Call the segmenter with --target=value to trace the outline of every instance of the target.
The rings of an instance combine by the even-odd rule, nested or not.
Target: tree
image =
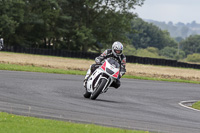
[[[196,53],[200,53],[200,35],[192,35],[190,36],[184,40],[180,43],[181,45],[182,50],[185,51],[186,55]]]
[[[160,51],[156,48],[152,47],[149,47],[145,49],[138,49],[137,52],[137,56],[146,57],[157,58],[161,58],[159,55],[158,51]]]
[[[32,47],[36,47],[41,48],[49,47],[52,43],[55,46],[54,42],[56,39],[58,31],[58,27],[57,22],[60,15],[60,8],[56,0],[37,1],[33,1],[30,0],[26,1],[26,8],[25,19],[24,23],[21,23],[20,28],[18,31],[20,35],[23,35],[26,40],[25,45],[27,45],[27,44]],[[24,33],[25,30],[25,35]]]
[[[166,46],[168,47],[163,48],[160,52],[160,55],[165,57],[167,58],[174,59],[178,59],[176,60],[180,59],[183,59],[185,56],[185,52],[181,50],[179,50],[179,54],[178,55],[178,50],[176,48],[170,47]]]
[[[167,47],[163,48],[160,52],[161,55],[165,57],[173,59],[175,56],[177,52],[177,49],[170,47]]]
[[[196,53],[192,54],[191,54],[187,56],[186,61],[191,62],[200,62],[200,54]]]
[[[184,39],[185,38],[188,36],[189,28],[185,26],[181,27],[181,31],[180,29],[181,35]]]
[[[183,40],[185,40],[181,37],[176,37],[175,40],[179,43]]]
[[[142,19],[137,18],[132,21],[132,26],[133,32],[128,35],[132,42],[131,42],[137,49],[140,48],[155,47],[159,49],[161,49],[167,46],[176,47],[177,47],[177,42],[176,44],[175,40],[170,37],[169,32],[165,31],[163,31],[156,26],[143,21]]]
[[[0,35],[2,39],[3,37],[6,43],[10,43],[15,44],[13,43],[18,40],[15,40],[15,37],[16,30],[19,26],[21,22],[22,23],[24,19],[24,7],[25,3],[24,2],[20,0],[21,1],[8,1],[4,0],[0,2],[0,14],[1,12],[0,19]]]
[[[43,1],[33,0],[29,0],[7,1],[3,0],[0,4],[0,11],[2,15],[0,17],[1,20],[0,25],[0,35],[5,39],[5,43],[14,46],[32,47],[41,48],[66,49],[69,50],[83,51],[85,52],[89,49],[92,49],[96,51],[101,51],[102,48],[106,48],[110,46],[116,40],[120,41],[124,43],[129,41],[126,34],[130,31],[131,21],[136,15],[132,13],[132,9],[136,6],[141,6],[144,0],[92,0],[47,0]]]
[[[135,8],[133,7],[137,5],[142,5],[144,0],[122,0],[124,1],[118,0],[96,0],[92,1],[88,0],[70,0],[70,5],[67,10],[72,18],[71,28],[72,32],[69,33],[72,35],[68,35],[67,38],[70,38],[71,42],[72,43],[76,45],[76,49],[83,50],[81,51],[86,51],[89,49],[95,50],[100,52],[102,47],[99,46],[100,43],[105,48],[110,47],[110,46],[114,41],[118,40],[123,42],[127,42],[128,40],[126,34],[129,32],[131,19],[132,19],[136,16],[130,10]],[[84,36],[84,38],[80,39],[79,37],[80,33],[80,31],[82,36]],[[84,29],[82,33],[79,29],[83,29],[84,26]]]
[[[125,44],[124,47],[123,53],[126,55],[136,55],[137,54],[137,50],[136,49],[133,45],[129,45]]]

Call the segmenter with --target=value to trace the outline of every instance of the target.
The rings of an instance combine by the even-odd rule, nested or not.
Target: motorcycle
[[[111,58],[107,58],[109,59],[105,59],[103,63],[88,77],[85,86],[86,90],[83,96],[86,98],[91,98],[89,99],[95,100],[101,93],[105,93],[113,82],[114,81],[118,78],[120,70],[120,66],[118,62],[115,60]]]

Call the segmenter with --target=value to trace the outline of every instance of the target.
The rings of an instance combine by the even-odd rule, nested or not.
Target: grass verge
[[[4,70],[17,71],[21,71],[34,72],[49,73],[65,74],[81,75],[85,75],[86,73],[85,71],[71,70],[56,69],[50,68],[40,67],[27,65],[23,65],[9,64],[4,64],[0,63],[0,70]]]
[[[66,74],[81,75],[85,75],[86,73],[86,71],[75,70],[71,70],[55,69],[51,68],[39,67],[33,65],[29,66],[31,65],[24,65],[8,64],[4,64],[0,63],[0,70],[4,70],[17,71],[21,71],[36,72],[49,73]],[[200,84],[200,82],[199,81],[195,81],[179,79],[166,79],[156,78],[146,77],[142,77],[130,75],[124,75],[123,78],[136,79],[148,80],[161,81],[176,82],[189,83]]]
[[[197,102],[192,105],[192,109],[193,108],[200,110],[200,101]]]
[[[21,116],[0,112],[0,132],[3,133],[150,133],[147,131],[136,131],[123,129],[106,127],[94,125],[95,124],[80,124],[68,122],[53,120],[43,119],[31,117]]]

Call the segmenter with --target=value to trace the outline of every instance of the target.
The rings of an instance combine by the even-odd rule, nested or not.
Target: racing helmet
[[[121,55],[123,51],[123,46],[121,42],[117,41],[113,43],[112,47],[112,51],[113,55],[117,57]]]

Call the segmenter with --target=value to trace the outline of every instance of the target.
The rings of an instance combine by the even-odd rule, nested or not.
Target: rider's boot
[[[91,73],[91,69],[88,69],[88,70],[85,77],[83,82],[83,86],[86,87],[86,84],[89,77]]]

